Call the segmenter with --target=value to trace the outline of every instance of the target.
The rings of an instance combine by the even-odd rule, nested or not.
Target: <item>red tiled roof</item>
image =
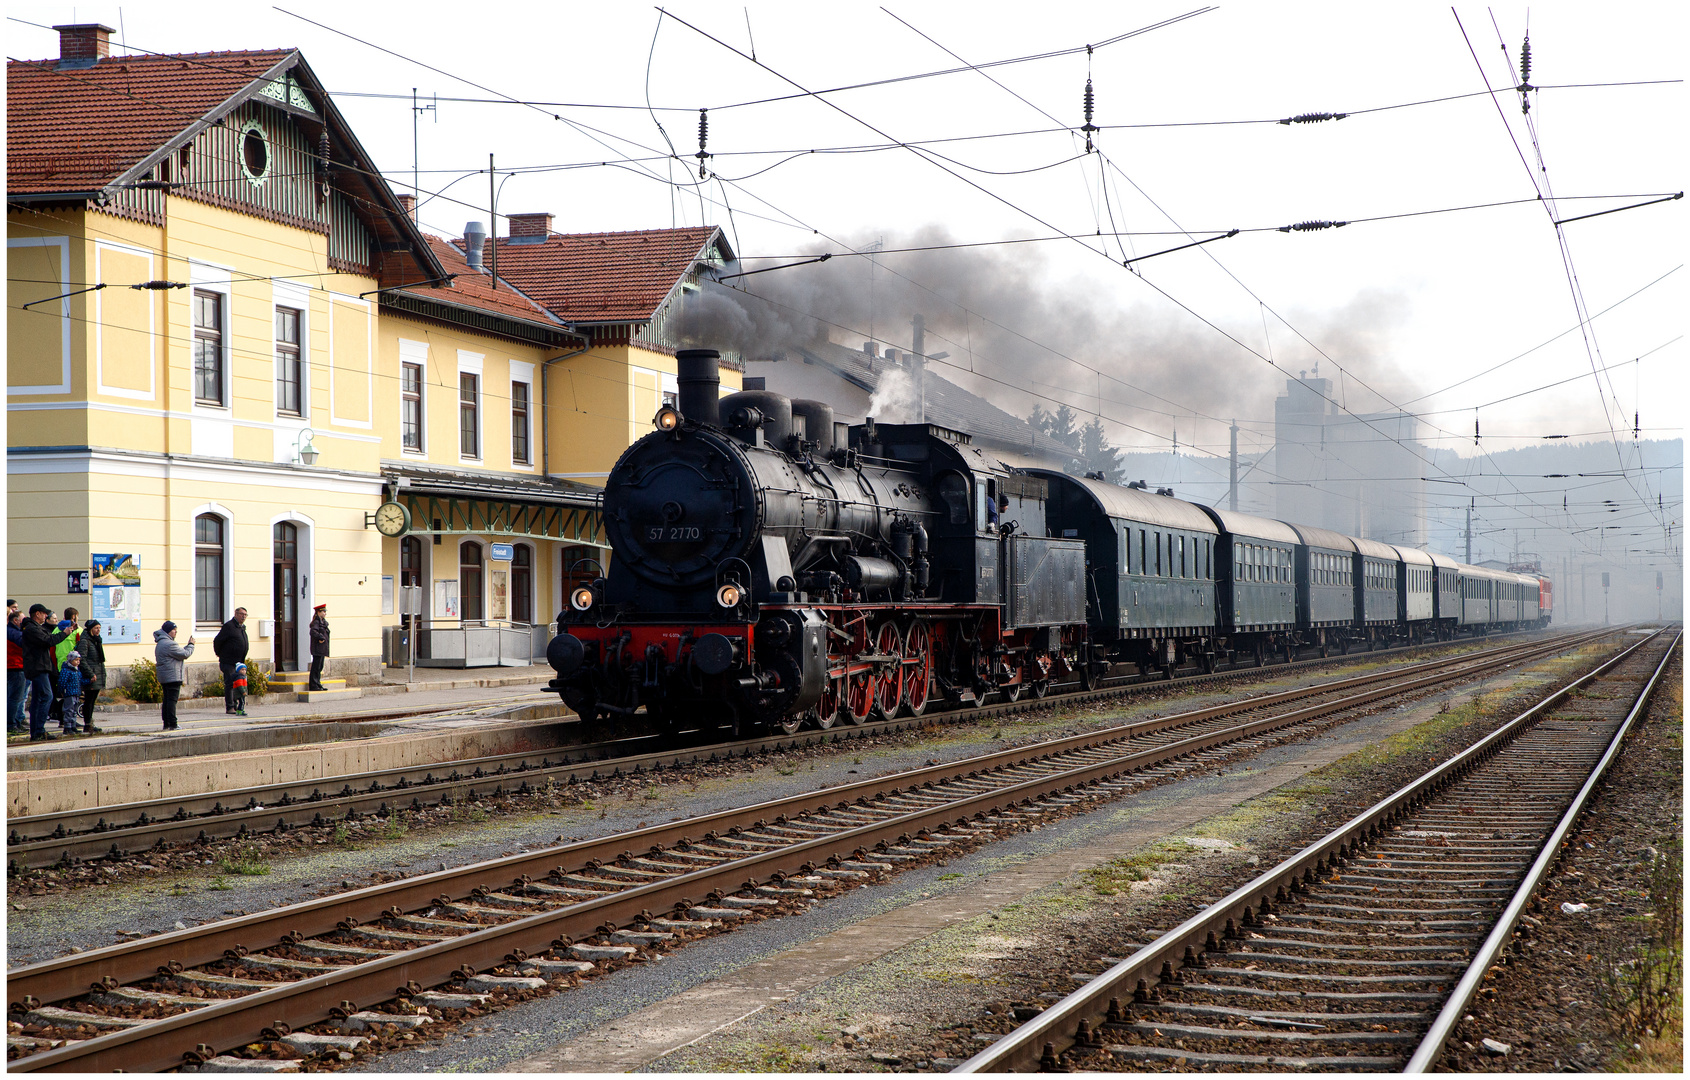
[[[560,321],[540,305],[513,286],[501,275],[500,288],[494,289],[490,277],[471,268],[462,252],[445,239],[424,232],[424,238],[448,274],[457,275],[449,284],[404,289],[399,291],[431,301],[480,309],[493,314],[557,326]]]
[[[13,195],[89,191],[107,185],[296,52],[281,49],[154,56],[121,55],[104,58],[92,67],[56,71],[57,61],[13,61],[7,63],[7,187]]]
[[[583,323],[643,321],[651,318],[718,229],[712,226],[585,234],[550,234],[543,243],[515,244],[503,238],[498,242],[497,262],[500,279],[509,280],[565,321]]]

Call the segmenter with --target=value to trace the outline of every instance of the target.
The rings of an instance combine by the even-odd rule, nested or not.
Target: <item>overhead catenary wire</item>
[[[796,96],[802,96],[800,95],[793,95]],[[725,194],[725,193],[724,192],[724,194]]]

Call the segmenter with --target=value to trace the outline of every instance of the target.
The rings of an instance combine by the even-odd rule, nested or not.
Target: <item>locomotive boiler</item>
[[[551,687],[589,721],[644,711],[671,726],[773,724],[792,731],[807,718],[821,726],[922,710],[936,693],[958,703],[981,701],[988,692],[1041,692],[1074,665],[1085,619],[1083,542],[1043,536],[1046,480],[1016,474],[972,446],[969,436],[933,425],[834,425],[831,406],[755,390],[719,397],[718,354],[711,349],[679,352],[678,401],[658,411],[654,429],[625,452],[607,477],[602,518],[613,556],[606,574],[572,592],[547,656],[558,675]]]

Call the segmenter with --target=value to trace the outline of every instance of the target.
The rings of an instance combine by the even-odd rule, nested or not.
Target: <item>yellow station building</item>
[[[102,617],[113,675],[152,653],[152,633],[168,618],[199,637],[189,682],[217,676],[209,638],[238,605],[249,609],[250,658],[289,672],[307,666],[310,610],[327,603],[333,637],[330,677],[371,681],[414,640],[419,664],[523,663],[541,653],[567,583],[602,562],[597,490],[621,449],[644,432],[676,373],[665,327],[686,293],[736,259],[717,228],[578,235],[553,234],[548,214],[514,215],[509,237],[449,241],[418,229],[409,198],[392,193],[297,50],[110,56],[108,26],[62,26],[59,59],[8,62],[8,596]],[[399,633],[408,596],[418,598],[416,634]]]

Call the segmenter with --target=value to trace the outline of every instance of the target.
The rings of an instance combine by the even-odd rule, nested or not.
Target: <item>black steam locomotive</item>
[[[797,728],[924,711],[937,696],[953,706],[1047,692],[1053,681],[1073,679],[1092,686],[1118,662],[1167,673],[1193,659],[1203,666],[1312,645],[1322,650],[1546,623],[1548,581],[1457,565],[1437,556],[1198,506],[1158,493],[1011,463],[937,424],[836,426],[831,406],[757,390],[719,397],[718,352],[680,351],[677,406],[660,409],[652,432],[626,450],[607,478],[602,514],[613,557],[607,574],[572,590],[547,656],[558,677],[549,685],[590,724],[644,712],[672,727]]]

